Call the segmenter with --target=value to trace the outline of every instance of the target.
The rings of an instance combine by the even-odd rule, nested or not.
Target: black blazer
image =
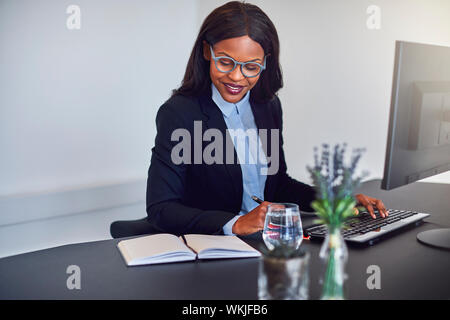
[[[219,129],[225,137],[227,127],[221,111],[212,99],[211,91],[198,97],[188,97],[180,95],[173,96],[160,107],[156,117],[157,134],[152,152],[151,163],[148,173],[146,207],[149,221],[156,232],[165,232],[179,235],[191,233],[212,234],[223,234],[223,226],[231,219],[240,212],[243,192],[242,172],[234,148],[234,164],[225,164],[226,151],[224,138],[223,164],[192,164],[175,165],[171,159],[172,148],[180,142],[171,140],[172,131],[179,128],[186,128],[194,139],[194,121],[202,121],[202,131],[212,128]],[[302,211],[313,211],[309,205],[315,197],[315,191],[311,186],[297,181],[288,175],[283,150],[282,125],[282,111],[279,97],[274,97],[269,103],[260,103],[250,102],[257,128],[262,129],[279,129],[279,169],[276,174],[267,176],[264,195],[266,201],[275,202],[290,202],[298,204]],[[271,155],[270,134],[268,130],[266,154]],[[192,141],[191,146],[191,156],[194,157]],[[203,148],[211,143],[203,141]]]

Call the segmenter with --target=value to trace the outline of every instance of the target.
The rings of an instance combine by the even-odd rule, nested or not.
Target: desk
[[[107,240],[63,246],[4,258],[0,259],[0,299],[187,299],[191,300],[240,299],[257,299],[257,281],[259,258],[186,262],[169,264],[132,267],[126,266],[116,246],[119,239]],[[450,185],[444,184],[416,183],[387,192],[380,190],[380,180],[365,182],[358,191],[382,199],[388,208],[399,209],[412,209],[432,214],[423,225],[405,231],[368,248],[359,248],[349,247],[347,294],[348,299],[450,299],[450,252],[426,246],[415,240],[418,232],[435,228],[450,227]],[[311,253],[310,274],[310,299],[317,299],[320,295],[318,254],[321,243],[304,241],[302,246]],[[369,290],[365,284],[369,276],[366,272],[368,265],[378,265],[381,270],[381,290]],[[81,290],[68,290],[66,284],[69,275],[65,272],[69,265],[78,265],[81,270]],[[259,244],[257,240],[246,240],[255,247]],[[310,225],[312,218],[304,218],[304,225]]]

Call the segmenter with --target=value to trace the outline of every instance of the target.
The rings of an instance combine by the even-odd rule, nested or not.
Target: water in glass
[[[268,206],[263,233],[263,239],[269,250],[272,250],[279,246],[287,246],[298,249],[303,239],[303,233],[299,210],[298,206],[296,204],[284,203],[273,203]]]

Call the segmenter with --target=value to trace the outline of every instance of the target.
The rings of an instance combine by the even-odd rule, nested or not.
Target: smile
[[[224,84],[224,85],[229,93],[234,95],[238,94],[242,91],[244,87],[243,86],[227,84]]]

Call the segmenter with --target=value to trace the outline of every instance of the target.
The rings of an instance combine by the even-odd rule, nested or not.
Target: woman
[[[262,10],[251,4],[232,1],[214,10],[203,22],[190,57],[181,87],[173,92],[172,97],[161,106],[156,117],[157,133],[148,175],[147,194],[147,207],[148,219],[156,231],[177,234],[194,233],[248,235],[263,229],[267,205],[271,202],[290,202],[298,204],[301,210],[312,211],[310,204],[315,197],[314,189],[310,186],[295,180],[288,175],[283,150],[281,103],[276,94],[283,84],[279,61],[279,42],[276,30],[272,22]],[[365,206],[374,218],[373,207],[378,209],[383,218],[387,213],[384,204],[379,200],[360,194],[355,196],[359,204]],[[260,129],[260,136],[250,136],[243,140],[231,138],[230,132],[253,132]],[[253,195],[266,200],[259,205],[251,199]],[[231,140],[235,148],[226,148]],[[215,147],[211,153],[212,143]],[[250,159],[262,161],[246,161]]]

